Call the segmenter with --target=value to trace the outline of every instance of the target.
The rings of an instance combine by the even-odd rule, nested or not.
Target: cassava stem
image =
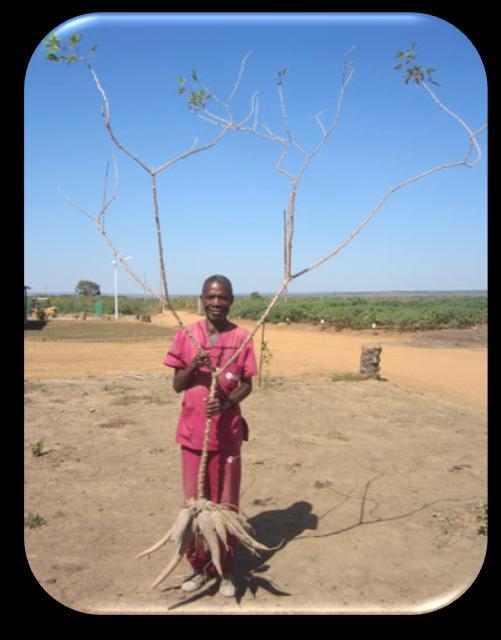
[[[204,435],[203,446],[198,474],[197,493],[197,499],[199,500],[204,497],[205,473],[207,464],[208,452],[208,447],[212,418],[208,417],[206,419]],[[218,381],[218,373],[212,371],[211,376],[211,382],[208,400],[208,402],[214,399]]]

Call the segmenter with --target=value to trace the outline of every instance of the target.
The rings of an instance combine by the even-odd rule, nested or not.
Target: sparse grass
[[[44,440],[42,439],[31,445],[31,448],[32,456],[37,457],[38,457],[42,456],[44,452],[43,453]]]
[[[261,386],[257,386],[253,392],[261,394],[266,398],[270,396],[273,391],[281,387],[284,383],[284,377],[270,375],[263,378]]]
[[[111,404],[119,406],[126,406],[138,403],[143,401],[143,396],[131,395],[120,395],[111,401]]]
[[[266,379],[266,385],[271,387],[282,386],[284,383],[284,379],[282,376],[268,375],[267,375],[265,379]]]
[[[35,332],[26,330],[24,334],[25,339],[32,341],[66,341],[89,342],[105,342],[126,341],[165,338],[167,342],[173,337],[175,330],[171,328],[137,321],[123,321],[89,320],[83,321],[67,320],[55,320],[47,323],[42,330]]]
[[[39,528],[47,523],[45,519],[38,514],[34,515],[30,512],[29,512],[27,517],[25,517],[24,522],[24,527],[30,529]]]
[[[334,439],[343,441],[347,441],[350,439],[349,438],[339,431],[335,429],[332,430],[330,430],[326,435],[328,439]]]
[[[356,373],[336,373],[331,375],[331,382],[340,382],[344,381],[351,382],[356,382],[363,381],[371,379],[377,379],[377,374],[372,375]]]
[[[128,419],[117,418],[117,419],[102,423],[98,425],[100,428],[111,429],[123,428],[124,426],[137,424],[133,421]]]
[[[259,374],[258,381],[259,386],[269,386],[272,377],[270,372],[271,370],[271,363],[273,358],[273,354],[270,349],[268,342],[262,341],[261,345],[260,364],[260,370]]]
[[[103,391],[113,394],[121,394],[128,391],[132,391],[134,389],[132,386],[119,382],[111,382],[113,383],[103,385]]]
[[[133,404],[145,402],[153,404],[168,404],[172,401],[163,390],[157,393],[138,393],[137,388],[119,381],[115,381],[104,385],[102,388],[105,392],[115,396],[111,402],[114,405],[125,406]]]
[[[44,393],[48,392],[47,386],[44,383],[31,381],[25,381],[24,386],[24,391],[25,393],[29,393],[37,391],[44,392]]]
[[[409,346],[429,348],[487,348],[488,334],[488,326],[485,324],[469,328],[457,329],[444,329],[422,332],[412,335],[407,343]]]
[[[481,535],[487,536],[488,509],[488,505],[484,502],[477,510],[477,520],[483,524],[478,528],[477,533]]]
[[[122,406],[126,406],[132,404],[140,403],[161,404],[168,404],[172,401],[168,398],[160,395],[149,394],[137,395],[131,394],[129,395],[123,395],[119,396],[112,400],[111,404],[116,405]]]

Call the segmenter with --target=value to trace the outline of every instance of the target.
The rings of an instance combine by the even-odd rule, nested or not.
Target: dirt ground
[[[458,598],[475,579],[483,563],[487,542],[482,515],[487,499],[486,354],[485,328],[451,332],[429,332],[415,335],[321,330],[317,326],[267,326],[265,336],[272,354],[262,383],[242,405],[251,430],[250,441],[244,445],[241,506],[255,529],[255,538],[279,549],[254,557],[241,548],[237,557],[238,590],[236,599],[223,599],[212,582],[194,595],[185,595],[178,586],[190,569],[185,562],[155,591],[150,586],[170,558],[173,544],[147,559],[136,560],[135,555],[155,542],[169,528],[181,505],[180,460],[174,437],[181,399],[172,389],[171,372],[160,364],[170,341],[159,337],[101,343],[33,340],[25,341],[25,516],[41,526],[25,527],[25,550],[34,575],[46,593],[71,609],[98,614],[119,613],[183,614],[214,613],[415,613],[435,610]],[[331,374],[358,371],[361,344],[382,344],[382,380],[332,382]],[[168,316],[152,318],[160,326],[173,326]],[[42,441],[41,455],[33,456],[32,447]],[[195,317],[182,314],[187,323]]]

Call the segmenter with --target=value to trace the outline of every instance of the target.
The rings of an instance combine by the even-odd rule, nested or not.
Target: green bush
[[[378,326],[405,331],[441,328],[463,328],[487,322],[487,296],[381,296],[289,297],[287,303],[281,298],[270,313],[268,321],[272,323],[286,322],[287,318],[292,322],[316,323],[322,320],[339,328],[368,329],[375,321]],[[51,302],[57,309],[59,315],[87,312],[91,316],[95,314],[95,304],[98,299],[102,302],[104,315],[114,315],[114,296],[88,296],[66,295],[62,296],[51,296]],[[258,321],[271,299],[254,293],[249,296],[235,298],[230,317]],[[160,302],[156,299],[130,298],[126,296],[118,296],[120,315],[154,315],[159,312]],[[177,296],[170,301],[175,309],[195,312],[197,308],[197,296]]]
[[[280,299],[269,315],[269,323],[285,322],[288,317],[291,322],[317,323],[322,319],[327,323],[342,327],[357,329],[368,329],[375,321],[378,326],[406,331],[422,329],[449,328],[463,328],[487,322],[487,296],[439,296],[389,297],[352,297],[331,297],[289,298],[287,303]],[[258,320],[270,302],[270,298],[258,298],[254,297],[236,299],[232,309],[232,317],[253,320]]]
[[[48,523],[43,517],[38,514],[35,515],[30,512],[27,517],[24,518],[24,527],[32,529],[38,528]]]
[[[42,439],[31,445],[31,450],[32,454],[34,457],[38,457],[42,456],[44,452],[43,453],[44,440]]]
[[[51,304],[57,308],[58,315],[75,314],[79,314],[85,312],[89,315],[95,315],[95,305],[98,300],[102,302],[103,306],[103,314],[108,315],[113,315],[115,308],[115,301],[114,296],[94,296],[72,295],[63,295],[59,296],[51,296]],[[160,304],[159,300],[152,298],[133,298],[125,296],[118,296],[118,301],[119,311],[121,315],[142,315],[146,314],[153,315],[159,312]],[[195,296],[174,297],[171,301],[175,308],[196,311],[197,305],[197,300]],[[28,308],[30,308],[32,298],[28,298]]]

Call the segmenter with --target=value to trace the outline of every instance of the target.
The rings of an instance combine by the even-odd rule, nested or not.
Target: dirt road
[[[414,347],[408,344],[409,334],[366,331],[347,331],[337,332],[323,331],[311,325],[266,325],[265,337],[272,355],[268,371],[273,376],[324,375],[358,371],[362,345],[380,343],[383,348],[381,362],[381,375],[404,388],[468,402],[479,407],[485,407],[487,402],[487,350],[479,348]],[[109,377],[129,373],[158,373],[164,370],[161,361],[169,342],[160,338],[142,341],[123,343],[108,343],[26,342],[25,377],[30,380],[81,378],[91,376]],[[152,317],[154,324],[175,327],[175,322],[169,314]],[[201,319],[198,315],[180,312],[183,322],[188,323]],[[259,330],[254,339],[257,353],[261,334]],[[251,329],[254,323],[238,322]]]

